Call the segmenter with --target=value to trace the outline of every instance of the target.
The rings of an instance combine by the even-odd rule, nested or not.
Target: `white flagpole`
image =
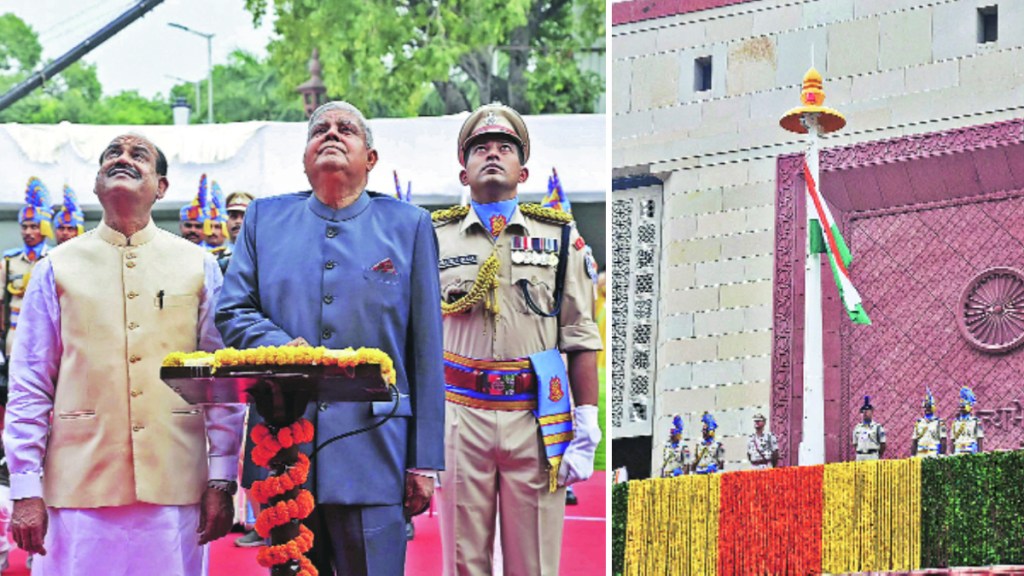
[[[798,460],[801,466],[823,464],[825,460],[824,429],[824,376],[821,265],[821,253],[811,251],[811,222],[818,219],[809,192],[806,196],[807,228],[806,242],[805,295],[803,382],[803,431]],[[806,154],[806,162],[811,176],[820,191],[818,142],[820,130],[817,113],[804,113],[800,121],[807,129],[808,148]],[[819,221],[820,226],[827,225]]]
[[[815,465],[825,463],[824,380],[821,270],[821,254],[811,252],[811,221],[818,220],[815,207],[808,188],[805,201],[808,225],[804,296],[805,309],[804,324],[803,383],[803,416],[801,440],[798,450],[798,461],[800,465]],[[819,198],[821,189],[819,177],[819,136],[844,128],[846,121],[842,114],[835,110],[824,106],[825,94],[821,76],[812,66],[804,76],[801,94],[801,106],[790,110],[780,119],[780,127],[794,133],[806,133],[808,147],[805,157],[809,179],[813,179]],[[828,223],[820,222],[821,231]]]

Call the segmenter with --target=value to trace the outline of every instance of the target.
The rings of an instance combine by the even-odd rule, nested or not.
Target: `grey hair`
[[[362,112],[353,105],[345,101],[332,101],[321,105],[314,111],[310,117],[307,128],[307,141],[310,139],[312,130],[314,126],[326,112],[336,110],[348,113],[353,115],[364,133],[364,140],[367,148],[373,148],[373,136],[366,119]]]

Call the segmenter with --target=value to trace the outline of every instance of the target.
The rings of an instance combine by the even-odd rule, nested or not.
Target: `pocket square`
[[[380,261],[370,268],[372,271],[390,274],[397,274],[393,261],[389,257]]]

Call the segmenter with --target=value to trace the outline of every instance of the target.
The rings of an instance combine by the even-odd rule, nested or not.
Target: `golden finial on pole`
[[[838,111],[824,106],[825,94],[820,73],[812,66],[804,76],[801,94],[801,106],[789,110],[780,120],[780,126],[788,131],[803,134],[807,133],[807,128],[801,120],[805,114],[817,114],[817,120],[823,134],[843,129],[846,123],[845,117]]]

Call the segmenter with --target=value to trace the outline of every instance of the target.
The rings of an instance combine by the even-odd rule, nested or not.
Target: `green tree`
[[[133,125],[156,124],[169,124],[172,120],[172,113],[168,103],[161,98],[148,99],[133,91],[123,92],[113,96],[103,96],[101,85],[97,77],[95,66],[81,61],[72,64],[60,74],[45,84],[42,90],[36,90],[0,113],[0,122],[13,122],[39,124],[54,124],[64,121],[83,124],[126,124]]]
[[[271,64],[282,73],[281,89],[290,89],[308,79],[306,63],[314,47],[319,49],[328,95],[348,100],[375,116],[408,116],[423,113],[455,113],[485,102],[501,100],[526,113],[591,111],[604,86],[597,72],[582,69],[579,56],[604,40],[604,0],[459,0],[443,2],[416,0],[340,0],[332,2],[310,2],[306,0],[275,0],[275,30],[280,37],[268,46]],[[246,6],[257,25],[268,9],[267,0],[246,0]]]
[[[42,48],[36,33],[23,21],[12,13],[0,15],[0,74],[5,74],[11,72],[26,72],[31,70],[39,63],[42,52]]]
[[[87,124],[169,124],[172,119],[170,108],[162,98],[147,99],[134,92],[124,92],[114,96],[104,97],[95,66],[78,60],[54,78],[47,80],[42,89],[34,91],[4,110],[0,111],[0,122],[52,124],[64,121]],[[0,15],[0,92],[5,92],[24,80],[41,65],[41,48],[36,33],[14,14]]]
[[[248,52],[237,50],[230,54],[227,64],[214,66],[213,72],[214,92],[214,122],[271,121],[303,121],[305,117],[299,94],[281,85],[281,74],[265,61]],[[207,83],[204,79],[200,86],[200,106],[196,105],[194,83],[178,84],[171,90],[170,101],[175,101],[178,97],[184,98],[193,110],[192,123],[205,123],[207,116]]]

